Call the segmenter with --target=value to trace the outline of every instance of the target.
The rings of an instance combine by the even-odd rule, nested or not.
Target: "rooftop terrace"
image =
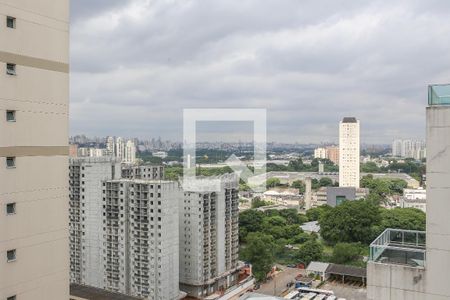
[[[435,85],[429,85],[428,90],[428,104],[432,106],[435,105],[450,105],[450,84],[439,84]]]
[[[369,260],[375,262],[389,264],[393,264],[404,265],[412,267],[425,267],[426,261],[426,233],[422,231],[402,230],[396,229],[386,229],[376,240],[371,243]]]

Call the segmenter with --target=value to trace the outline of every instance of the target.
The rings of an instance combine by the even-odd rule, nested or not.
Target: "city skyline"
[[[400,1],[394,4],[383,1],[345,1],[337,7],[334,3],[323,4],[269,1],[262,5],[249,1],[240,4],[222,1],[206,4],[194,0],[179,6],[172,2],[137,1],[97,1],[93,4],[82,1],[72,1],[72,30],[71,45],[72,59],[71,134],[159,136],[174,140],[182,140],[182,108],[234,107],[268,108],[268,139],[280,142],[293,141],[302,143],[329,140],[337,135],[338,129],[335,124],[345,116],[354,116],[361,120],[361,141],[369,143],[390,143],[394,138],[417,136],[423,139],[425,123],[423,101],[427,97],[423,87],[431,83],[441,83],[448,77],[447,55],[448,42],[440,37],[446,36],[449,21],[445,18],[450,6],[443,1],[423,2]],[[209,20],[216,20],[212,26],[201,26]]]

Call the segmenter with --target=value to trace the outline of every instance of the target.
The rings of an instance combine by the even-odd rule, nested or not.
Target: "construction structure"
[[[184,190],[184,198],[180,210],[179,230],[180,234],[180,289],[193,297],[204,299],[214,294],[221,295],[229,288],[237,284],[239,271],[242,266],[238,262],[239,252],[239,213],[238,180],[235,175],[224,175],[214,179],[220,180],[220,190],[214,191],[208,186],[190,191]],[[209,184],[207,179],[205,185]]]
[[[70,193],[69,210],[70,250],[70,278],[72,283],[100,287],[104,286],[104,271],[102,263],[101,265],[103,255],[102,248],[102,235],[100,229],[103,225],[100,217],[104,212],[103,204],[102,181],[120,178],[121,172],[120,168],[121,164],[120,160],[110,157],[102,157],[96,158],[84,157],[82,158],[70,158],[69,171],[69,189]]]
[[[179,255],[178,208],[182,198],[182,191],[178,183],[167,181],[158,181],[121,179],[103,182],[103,203],[104,211],[102,215],[103,247],[103,260],[105,284],[103,289],[152,300],[177,300],[180,296],[178,285]]]
[[[2,0],[0,4],[0,71],[0,258],[0,299],[32,300],[37,299],[56,300],[69,299],[69,262],[68,217],[69,194],[67,189],[68,181],[68,165],[69,85],[69,0],[54,1]]]
[[[151,165],[145,164],[143,165],[122,165],[122,178],[129,179],[133,179],[154,180],[164,180],[164,171],[165,169],[163,165]]]

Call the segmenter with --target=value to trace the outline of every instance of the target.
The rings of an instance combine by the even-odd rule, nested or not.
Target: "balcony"
[[[439,105],[450,105],[450,84],[444,84],[440,85],[429,85],[428,90],[428,103],[430,106]]]
[[[386,264],[401,265],[413,267],[424,268],[426,264],[426,233],[423,231],[418,231],[394,229],[386,229],[376,240],[371,243],[369,261],[379,263]]]

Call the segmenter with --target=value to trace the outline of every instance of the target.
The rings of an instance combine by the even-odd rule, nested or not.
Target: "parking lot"
[[[337,298],[344,298],[347,300],[367,300],[367,289],[361,284],[356,283],[352,284],[343,284],[337,281],[326,282],[326,283],[319,288],[321,289],[328,290],[332,290]]]

